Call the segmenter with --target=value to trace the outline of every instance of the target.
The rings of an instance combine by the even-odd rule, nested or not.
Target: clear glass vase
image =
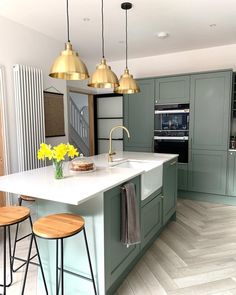
[[[60,162],[54,161],[53,160],[54,174],[55,179],[60,179],[64,178],[63,171],[63,161],[58,161]]]

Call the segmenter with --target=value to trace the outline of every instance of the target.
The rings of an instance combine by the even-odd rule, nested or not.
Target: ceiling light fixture
[[[161,39],[165,39],[169,37],[169,33],[165,32],[159,32],[157,35],[158,38]]]
[[[68,40],[66,44],[65,45],[65,50],[62,51],[60,55],[54,62],[51,68],[51,70],[49,76],[53,78],[55,78],[67,80],[81,80],[88,79],[89,76],[87,68],[83,61],[80,59],[78,53],[72,49],[72,44],[70,43],[69,20],[69,15],[68,0],[66,0],[67,20],[67,34]]]
[[[132,4],[128,2],[126,2],[121,4],[121,7],[124,11],[125,9],[126,28],[125,33],[126,31],[126,65],[123,76],[122,74],[119,81],[119,85],[120,84],[116,89],[115,87],[115,93],[124,94],[131,94],[140,92],[140,88],[137,83],[133,77],[129,72],[128,65],[128,40],[127,42],[128,36],[127,38],[128,32],[127,15],[127,11],[132,8]]]
[[[106,64],[106,62],[104,50],[104,17],[103,0],[101,2],[102,6],[101,4],[102,28],[102,57],[101,61],[99,65],[98,64],[95,71],[92,75],[88,84],[89,87],[102,88],[114,88],[118,86],[119,86],[118,78],[115,74],[111,69],[111,67]]]

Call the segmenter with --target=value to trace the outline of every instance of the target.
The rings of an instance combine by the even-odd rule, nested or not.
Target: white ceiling
[[[236,0],[132,0],[133,8],[129,13],[128,19],[129,25],[129,57],[141,57],[186,50],[236,43]],[[65,0],[41,0],[37,1],[29,0],[0,0],[0,15],[4,16],[14,21],[34,29],[63,42],[66,41],[65,4]],[[93,61],[98,61],[101,55],[100,26],[101,19],[100,14],[101,0],[70,0],[71,36],[71,41],[75,49],[79,51],[80,55],[85,59]],[[125,18],[124,11],[119,7],[123,0],[104,0],[105,26],[105,54],[108,60],[118,60],[124,58],[124,43],[118,42],[124,39],[124,24]],[[163,40],[158,39],[154,34],[161,31],[165,31],[170,34],[170,38]],[[83,18],[90,18],[90,21],[85,22]],[[216,24],[216,27],[210,27],[209,24]]]

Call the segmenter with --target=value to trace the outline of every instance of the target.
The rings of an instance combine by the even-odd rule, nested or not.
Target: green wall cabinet
[[[188,103],[190,99],[190,77],[188,76],[178,76],[174,77],[166,77],[157,79],[155,83],[155,99],[156,103],[164,104],[167,103]]]
[[[234,151],[228,153],[228,173],[227,190],[227,195],[232,196],[236,196],[236,152]]]
[[[149,79],[147,80],[139,80],[138,82],[141,89],[140,93],[128,95],[124,95],[124,125],[129,129],[131,137],[129,140],[125,134],[124,139],[124,151],[151,152],[153,151],[154,122],[154,79]]]
[[[178,164],[177,159],[174,159],[165,163],[164,162],[163,169],[163,224],[166,224],[167,222],[175,212],[176,211],[177,195],[177,169]]]
[[[218,151],[196,150],[191,150],[190,153],[189,171],[188,180],[189,190],[199,192],[205,193],[220,194],[226,195],[226,180],[227,158],[227,151]]]
[[[183,190],[187,190],[188,188],[188,164],[186,163],[178,163],[178,189]]]
[[[121,189],[122,185],[110,190],[104,193],[104,219],[105,243],[105,264],[106,290],[120,277],[125,270],[135,258],[138,254],[140,250],[140,245],[135,245],[128,248],[121,243]],[[140,179],[141,178],[137,177],[129,181],[134,183],[136,188],[136,195],[139,208],[140,206]]]
[[[141,211],[141,230],[142,240],[141,247],[144,248],[148,243],[158,232],[161,228],[162,226],[162,196],[160,195],[156,195],[156,193],[153,194],[153,195],[149,197],[149,201],[142,206]]]
[[[231,95],[232,73],[231,71],[224,71],[220,72],[195,75],[191,75],[191,97],[190,104],[191,108],[190,119],[190,141],[191,149],[219,150],[223,151],[228,149],[230,116]]]

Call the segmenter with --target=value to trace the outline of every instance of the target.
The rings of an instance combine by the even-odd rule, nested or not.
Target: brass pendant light
[[[126,67],[123,75],[121,75],[119,82],[120,86],[116,87],[114,92],[116,93],[123,94],[131,94],[140,92],[140,88],[139,86],[131,74],[129,73],[128,64],[127,59],[128,61],[128,45],[127,38],[128,32],[127,17],[127,11],[132,8],[132,4],[128,2],[126,2],[121,4],[121,8],[125,10],[126,14]]]
[[[119,86],[118,78],[115,74],[111,69],[111,67],[106,64],[106,61],[104,51],[104,17],[103,0],[101,0],[102,6],[101,5],[102,25],[102,57],[101,61],[99,65],[98,64],[95,71],[92,75],[89,81],[88,85],[89,87],[102,88],[114,88]]]
[[[82,60],[79,57],[78,53],[72,49],[72,44],[70,43],[69,30],[69,17],[68,0],[66,0],[67,10],[67,33],[68,41],[65,45],[65,50],[62,51],[60,55],[54,62],[51,68],[49,76],[55,78],[67,80],[81,80],[88,79],[89,77],[88,71],[86,66]]]

